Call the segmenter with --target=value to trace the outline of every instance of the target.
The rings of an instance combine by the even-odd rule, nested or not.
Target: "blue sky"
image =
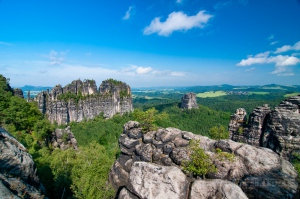
[[[34,85],[44,86],[65,85],[76,79],[95,79],[98,85],[105,79],[112,78],[123,81],[134,87],[170,86],[214,85],[221,84],[248,85],[258,85],[274,83],[287,85],[300,84],[300,0],[294,0],[178,0],[112,0],[108,1],[96,0],[66,0],[62,1],[54,0],[29,0],[25,1],[15,0],[0,0],[0,73],[9,78],[12,86]]]

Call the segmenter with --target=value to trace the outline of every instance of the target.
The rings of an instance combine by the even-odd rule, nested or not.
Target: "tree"
[[[144,132],[152,131],[157,129],[157,122],[159,122],[163,120],[167,120],[168,118],[168,114],[165,112],[158,114],[158,110],[155,109],[155,108],[151,108],[145,111],[142,111],[138,109],[135,109],[133,113],[133,115],[134,119],[141,123],[140,124]]]
[[[113,198],[115,194],[114,190],[106,183],[108,180],[108,174],[111,167],[115,159],[110,158],[107,154],[105,148],[94,141],[87,147],[81,148],[77,155],[76,161],[73,167],[71,176],[72,182],[71,188],[74,193],[74,197],[79,198],[92,199],[101,198],[105,199],[109,198]]]
[[[190,140],[189,146],[188,148],[190,152],[190,157],[189,155],[190,160],[188,161],[184,161],[183,164],[183,169],[187,172],[192,174],[195,176],[201,176],[205,179],[205,175],[210,172],[217,172],[217,168],[213,164],[210,159],[210,158],[200,146],[200,140]]]
[[[215,126],[210,129],[209,132],[211,138],[214,139],[218,140],[223,139],[228,139],[229,137],[229,132],[224,128],[226,127],[219,125],[221,126]]]

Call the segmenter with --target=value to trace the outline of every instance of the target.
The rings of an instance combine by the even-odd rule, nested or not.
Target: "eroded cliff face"
[[[109,176],[109,180],[115,189],[121,189],[117,198],[134,198],[139,199],[146,198],[150,199],[159,198],[168,198],[172,199],[179,198],[201,198],[205,199],[212,198],[223,198],[242,199],[246,198],[265,199],[295,198],[297,195],[297,173],[289,162],[279,156],[271,150],[266,148],[257,147],[242,143],[238,143],[231,140],[222,140],[216,141],[209,138],[174,128],[159,129],[155,131],[148,132],[144,134],[138,122],[130,121],[124,125],[123,133],[119,139],[119,145],[121,150],[121,154],[112,167]],[[182,170],[182,162],[190,159],[189,154],[191,153],[188,148],[189,140],[200,140],[200,146],[210,158],[218,170],[216,173],[207,173],[206,180],[194,178],[185,174]],[[235,157],[233,161],[218,158],[216,147],[225,152],[233,153]]]
[[[111,117],[117,113],[122,114],[133,110],[131,94],[131,90],[129,86],[122,82],[110,79],[109,80],[103,81],[98,90],[97,89],[95,80],[86,80],[82,82],[81,80],[76,80],[64,87],[60,85],[56,85],[50,92],[46,91],[39,93],[34,100],[37,101],[40,111],[47,116],[47,117],[52,123],[56,122],[59,124],[66,124],[72,121],[79,122],[85,119],[91,119],[102,113],[107,118]]]
[[[34,162],[30,154],[28,154],[24,146],[21,144],[7,132],[2,128],[0,128],[0,198],[29,198],[40,199],[44,198],[39,189],[41,186],[39,179],[36,173],[36,167]]]
[[[300,154],[300,95],[286,99],[282,102],[273,110],[272,110],[266,105],[257,108],[249,115],[249,119],[247,124],[244,122],[240,122],[240,116],[237,110],[237,113],[231,116],[231,120],[229,124],[229,128],[231,139],[235,141],[250,144],[255,146],[266,147],[271,149],[275,152],[279,154],[283,157],[289,160],[294,152]],[[246,116],[246,112],[244,115]]]

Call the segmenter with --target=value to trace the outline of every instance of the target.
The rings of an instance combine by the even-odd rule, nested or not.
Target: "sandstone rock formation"
[[[35,164],[32,159],[31,155],[27,153],[23,145],[21,144],[7,132],[2,128],[0,128],[0,198],[32,198],[37,199],[44,198],[39,189],[38,189],[41,185],[38,177],[36,173],[36,169]]]
[[[196,94],[194,93],[186,93],[181,99],[181,108],[186,109],[199,108],[196,100]]]
[[[231,140],[222,140],[218,141],[188,132],[173,128],[160,129],[143,134],[138,122],[130,121],[124,125],[124,130],[119,139],[121,154],[112,167],[109,176],[109,180],[115,189],[123,188],[120,192],[119,198],[159,198],[162,186],[165,192],[173,191],[174,197],[187,198],[196,198],[195,193],[201,198],[255,198],[259,199],[284,198],[294,198],[297,193],[297,174],[292,165],[287,161],[279,156],[271,150],[266,148],[259,148],[249,145],[235,142]],[[200,145],[211,158],[219,171],[215,173],[208,173],[206,176],[207,180],[196,181],[196,179],[188,177],[185,178],[180,171],[182,162],[189,159],[190,152],[187,147],[190,139],[200,139]],[[225,152],[233,153],[235,157],[234,161],[231,161],[218,158],[215,149],[218,148]],[[167,179],[174,179],[171,184]],[[176,175],[170,174],[170,171],[175,172]],[[178,195],[179,191],[184,195]]]
[[[122,82],[110,79],[109,80],[103,81],[98,91],[94,80],[76,80],[64,87],[57,85],[49,92],[45,91],[38,94],[35,99],[41,112],[46,115],[49,120],[53,123],[56,122],[59,124],[66,124],[72,121],[80,122],[85,119],[91,119],[103,113],[104,117],[111,117],[115,114],[118,113],[122,114],[133,110],[131,94],[131,90],[129,86]]]
[[[278,107],[275,107],[275,110],[271,110],[267,105],[261,107],[257,107],[249,116],[248,124],[240,125],[237,118],[239,117],[237,113],[231,117],[231,120],[229,126],[229,130],[231,135],[231,139],[235,141],[242,142],[256,146],[266,147],[271,149],[285,158],[289,160],[294,152],[300,154],[300,95],[291,97],[280,103]]]
[[[24,98],[23,91],[19,88],[14,88],[13,91],[13,95],[21,98]]]
[[[50,138],[51,145],[55,148],[58,148],[62,150],[65,150],[69,148],[78,149],[77,142],[77,141],[74,135],[71,131],[69,126],[65,129],[56,129],[52,134]]]

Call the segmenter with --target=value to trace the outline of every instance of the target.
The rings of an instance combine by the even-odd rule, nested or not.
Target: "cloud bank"
[[[271,74],[275,74],[279,76],[290,76],[294,75],[294,74],[289,66],[293,66],[299,64],[300,62],[300,58],[296,57],[300,54],[294,53],[290,55],[278,55],[276,54],[287,52],[292,50],[296,51],[300,51],[300,41],[291,46],[292,45],[285,45],[279,48],[278,48],[273,52],[268,51],[263,53],[260,53],[254,56],[250,56],[246,59],[242,59],[237,65],[238,66],[249,66],[255,64],[275,64],[275,70],[271,72]]]
[[[299,51],[300,49],[300,41],[298,41],[298,42],[293,45],[294,46],[289,45],[285,45],[279,48],[278,47],[274,53],[277,54],[293,50],[295,51]]]
[[[168,17],[165,22],[161,22],[161,18],[157,17],[151,21],[150,25],[144,28],[143,33],[145,35],[149,35],[155,33],[156,33],[161,36],[168,36],[174,32],[175,31],[186,31],[193,28],[203,28],[213,16],[209,14],[206,14],[204,10],[202,10],[197,13],[197,14],[193,16],[189,16],[182,12],[173,12],[168,15]]]

